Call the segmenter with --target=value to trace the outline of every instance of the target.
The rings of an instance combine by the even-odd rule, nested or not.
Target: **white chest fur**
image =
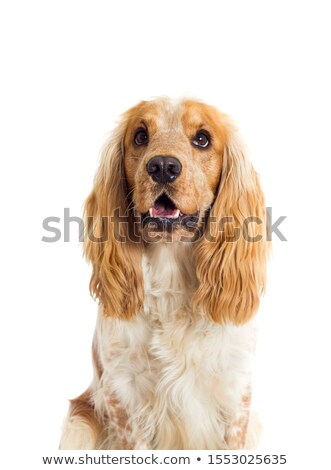
[[[198,312],[193,311],[191,301],[197,283],[190,244],[165,244],[152,247],[144,256],[143,263],[145,298],[144,310],[134,320],[127,322],[99,316],[97,332],[101,358],[105,368],[102,387],[113,391],[128,413],[130,424],[149,448],[210,448],[223,448],[226,424],[240,412],[242,397],[249,383],[250,358],[254,341],[254,327],[252,321],[240,327],[230,324],[216,326]]]

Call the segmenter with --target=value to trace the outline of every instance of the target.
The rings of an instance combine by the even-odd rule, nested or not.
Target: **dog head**
[[[248,320],[257,309],[260,294],[264,286],[266,246],[265,241],[265,214],[264,199],[256,173],[247,158],[237,130],[229,118],[212,106],[194,100],[184,100],[175,103],[165,98],[142,102],[125,113],[118,126],[104,147],[93,190],[86,202],[85,210],[88,230],[85,240],[85,253],[94,266],[90,289],[100,300],[106,313],[129,319],[143,307],[141,256],[144,245],[151,243],[194,243],[195,266],[199,285],[193,300],[196,306],[216,322],[231,321],[238,324]]]

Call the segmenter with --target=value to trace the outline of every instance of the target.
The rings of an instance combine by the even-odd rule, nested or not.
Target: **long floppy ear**
[[[258,177],[245,155],[245,150],[236,129],[231,123],[227,124],[226,140],[223,152],[222,173],[217,195],[210,212],[205,234],[196,247],[196,264],[197,276],[200,284],[194,298],[195,304],[200,306],[202,312],[208,315],[211,320],[218,323],[223,323],[229,321],[235,324],[241,324],[249,320],[258,308],[260,295],[264,291],[267,247],[266,242],[266,220],[264,196],[260,186]]]
[[[143,306],[143,295],[141,265],[141,245],[133,240],[130,233],[133,223],[133,217],[129,208],[128,193],[124,171],[123,154],[123,142],[128,119],[124,118],[105,145],[102,151],[101,160],[95,179],[93,189],[85,203],[85,230],[84,250],[85,256],[92,264],[93,270],[90,285],[91,294],[100,301],[105,315],[111,315],[126,319],[132,318]]]

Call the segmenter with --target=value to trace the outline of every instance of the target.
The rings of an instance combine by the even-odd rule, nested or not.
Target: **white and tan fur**
[[[93,344],[94,377],[88,390],[80,397],[72,402],[63,430],[60,449],[227,449],[250,448],[256,444],[257,427],[250,418],[250,367],[255,341],[254,318],[250,315],[244,316],[244,321],[235,321],[225,316],[221,321],[216,321],[203,312],[204,304],[196,304],[194,297],[202,282],[201,275],[197,271],[196,248],[193,243],[165,240],[155,244],[144,244],[139,262],[142,275],[143,305],[135,315],[125,318],[120,315],[108,315],[101,299]]]

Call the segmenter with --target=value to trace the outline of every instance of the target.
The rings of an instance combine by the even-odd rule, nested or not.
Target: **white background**
[[[8,461],[3,468],[40,468],[42,455],[53,455],[57,449],[62,421],[67,410],[67,398],[75,397],[87,387],[91,377],[90,348],[97,308],[88,291],[90,269],[82,259],[77,227],[71,224],[71,242],[43,243],[42,219],[49,216],[63,217],[63,207],[69,207],[71,215],[81,215],[81,206],[91,187],[101,145],[120,113],[140,100],[160,95],[197,97],[217,106],[234,117],[240,127],[275,219],[282,215],[288,216],[281,228],[289,242],[274,241],[273,257],[269,267],[267,291],[259,313],[260,329],[255,371],[254,405],[260,412],[265,429],[260,452],[288,454],[288,468],[325,468],[330,436],[330,241],[330,82],[330,16],[327,1],[184,1],[58,1],[1,2],[0,18],[1,70],[1,314],[1,462]]]

